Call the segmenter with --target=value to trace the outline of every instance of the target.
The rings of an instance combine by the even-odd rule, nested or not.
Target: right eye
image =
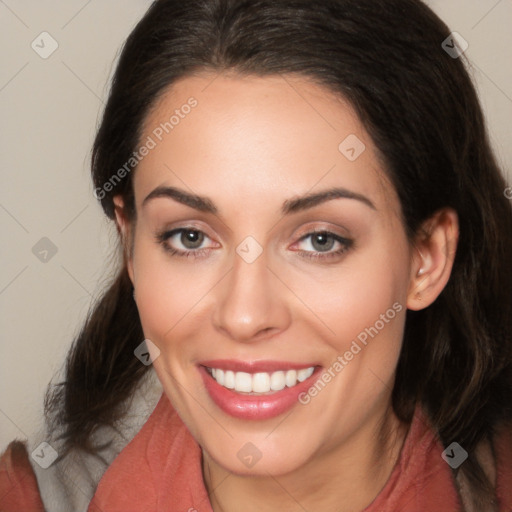
[[[158,242],[172,255],[183,257],[199,257],[210,251],[211,247],[200,248],[201,246],[208,237],[203,231],[193,228],[182,227],[171,230],[158,233],[156,237]]]

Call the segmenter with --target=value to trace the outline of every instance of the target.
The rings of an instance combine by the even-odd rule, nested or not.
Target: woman
[[[47,401],[49,446],[57,446],[53,468],[73,468],[72,457],[103,460],[89,476],[67,474],[67,489],[88,497],[84,510],[177,510],[466,511],[512,510],[512,339],[512,272],[512,213],[504,182],[491,151],[476,94],[449,29],[419,0],[361,0],[311,1],[160,0],[154,3],[125,43],[93,150],[92,168],[95,193],[108,217],[116,221],[124,257],[118,276],[92,312],[69,354],[64,385],[49,390]],[[28,458],[25,446],[13,442],[3,457],[4,510],[42,510],[57,501],[50,491],[65,481],[45,477]],[[134,398],[153,373],[164,390],[152,412],[130,424]],[[58,506],[79,510],[69,491]]]

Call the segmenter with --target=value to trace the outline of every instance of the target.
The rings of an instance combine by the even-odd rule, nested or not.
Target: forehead
[[[334,186],[341,186],[372,197],[375,203],[389,202],[394,192],[384,173],[374,145],[351,106],[339,96],[305,78],[286,75],[263,77],[205,73],[181,79],[168,89],[155,104],[145,120],[140,144],[151,141],[152,148],[139,164],[134,178],[136,198],[138,203],[156,187],[163,184],[182,187],[201,195],[217,194],[219,201],[238,197],[248,206],[274,197],[280,201],[292,195]]]

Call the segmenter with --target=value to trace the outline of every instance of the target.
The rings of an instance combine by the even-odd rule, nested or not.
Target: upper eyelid
[[[192,225],[182,225],[184,226],[170,227],[157,231],[161,234],[168,234],[183,231],[196,231],[201,232],[210,238],[213,238],[208,234],[208,230],[198,226]],[[309,235],[317,233],[327,233],[332,234],[338,236],[342,238],[346,238],[346,236],[337,232],[335,229],[327,227],[313,227],[309,228],[305,228],[304,233],[300,235],[299,240]]]
[[[338,234],[332,231],[326,230],[318,230],[316,231],[309,231],[298,239],[297,241],[292,244],[292,246],[297,244],[311,237],[316,234],[321,233],[326,233],[330,235],[334,238],[335,243],[346,246],[346,247],[353,246],[354,240]],[[325,254],[329,254],[327,251]],[[311,251],[306,251],[309,252]]]
[[[350,230],[342,225],[337,225],[337,228],[330,227],[334,224],[333,222],[317,220],[318,221],[311,221],[307,222],[298,229],[292,229],[294,233],[298,231],[305,231],[303,236],[312,232],[317,232],[322,231],[329,232],[341,237],[350,236]],[[165,226],[159,232],[169,232],[181,229],[186,230],[195,230],[200,231],[208,235],[210,228],[208,227],[204,228],[204,222],[191,220],[192,221],[183,221],[183,223],[173,223],[174,225]],[[328,226],[324,224],[330,224]],[[344,232],[345,234],[339,233]]]
[[[202,225],[200,226],[192,224],[180,224],[175,226],[166,226],[161,229],[157,229],[158,236],[167,235],[171,233],[176,234],[176,232],[185,231],[196,231],[200,232],[212,239],[214,238],[209,234],[210,229],[205,229]]]
[[[203,230],[196,227],[175,227],[177,228],[166,229],[162,231],[156,233],[157,240],[161,241],[165,241],[183,232],[188,231],[197,231],[204,234],[206,238],[211,239],[209,240],[215,241],[212,237],[208,235],[208,233]]]

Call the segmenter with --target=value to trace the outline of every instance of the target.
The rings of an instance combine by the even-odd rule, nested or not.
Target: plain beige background
[[[0,0],[0,116],[1,122],[0,155],[2,186],[0,196],[0,225],[2,233],[2,255],[0,271],[1,342],[0,361],[0,452],[15,438],[25,439],[36,431],[42,419],[43,396],[49,381],[62,366],[65,355],[87,312],[91,302],[102,289],[114,265],[115,233],[93,196],[88,167],[91,145],[108,89],[108,82],[119,47],[150,4],[149,0],[69,0],[65,1]],[[512,30],[512,0],[430,0],[429,4],[453,30],[459,32],[470,45],[466,53],[472,63],[474,76],[488,120],[492,141],[503,168],[508,170],[508,183],[512,185]],[[30,45],[43,32],[48,32],[58,45],[57,51],[44,60]],[[58,251],[42,263],[31,250],[44,237],[49,238]]]

